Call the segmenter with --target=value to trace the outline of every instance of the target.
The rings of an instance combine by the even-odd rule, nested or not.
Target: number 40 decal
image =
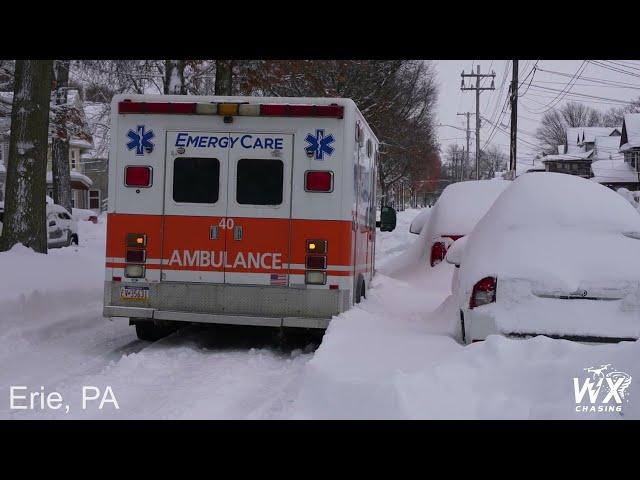
[[[218,226],[222,229],[233,229],[234,227],[234,221],[231,217],[226,219],[222,218],[220,221]]]

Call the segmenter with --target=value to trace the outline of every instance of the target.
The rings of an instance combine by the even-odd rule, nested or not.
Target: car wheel
[[[79,245],[79,241],[78,236],[77,234],[73,234],[71,237],[71,243],[75,245]]]
[[[365,288],[366,290],[364,279],[360,278],[357,289],[356,290],[356,297],[355,301],[358,305],[361,302],[362,298],[366,298],[366,293]]]
[[[463,345],[464,344],[466,344],[466,334],[465,329],[464,314],[462,310],[460,310],[461,333]]]
[[[156,325],[153,321],[140,321],[135,323],[136,333],[138,339],[148,341],[157,341],[168,336],[176,331],[176,327],[160,325]]]
[[[68,247],[71,246],[73,240],[71,232],[68,231],[67,234],[67,239],[65,243],[63,245],[64,247]]]

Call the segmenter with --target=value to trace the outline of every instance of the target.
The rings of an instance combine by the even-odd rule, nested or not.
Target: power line
[[[495,90],[494,82],[495,78],[495,73],[487,74],[480,74],[480,64],[477,67],[477,73],[473,73],[465,74],[463,70],[461,74],[462,81],[461,82],[461,90],[473,90],[476,94],[476,170],[476,179],[479,180],[479,166],[480,144],[480,95],[481,91],[490,90]],[[491,87],[481,87],[480,82],[481,78],[492,77]],[[475,86],[465,87],[464,79],[468,77],[475,78],[476,82]]]

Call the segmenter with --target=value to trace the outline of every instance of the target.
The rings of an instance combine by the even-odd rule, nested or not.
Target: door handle
[[[236,241],[242,240],[243,236],[243,231],[242,226],[237,225],[235,226],[234,227],[234,231],[233,236],[234,234],[234,240],[238,240]]]
[[[214,225],[213,225],[211,226],[210,227],[210,233],[209,231],[210,240],[216,240],[218,237],[218,227]]]

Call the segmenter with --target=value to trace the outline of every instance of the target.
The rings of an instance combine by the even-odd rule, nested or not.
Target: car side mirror
[[[392,207],[386,206],[381,208],[380,221],[375,223],[379,227],[381,231],[393,231],[396,226],[396,211]]]
[[[460,238],[453,243],[448,250],[445,257],[446,262],[454,265],[458,268],[460,266],[462,258],[466,246],[466,242],[467,236]]]

